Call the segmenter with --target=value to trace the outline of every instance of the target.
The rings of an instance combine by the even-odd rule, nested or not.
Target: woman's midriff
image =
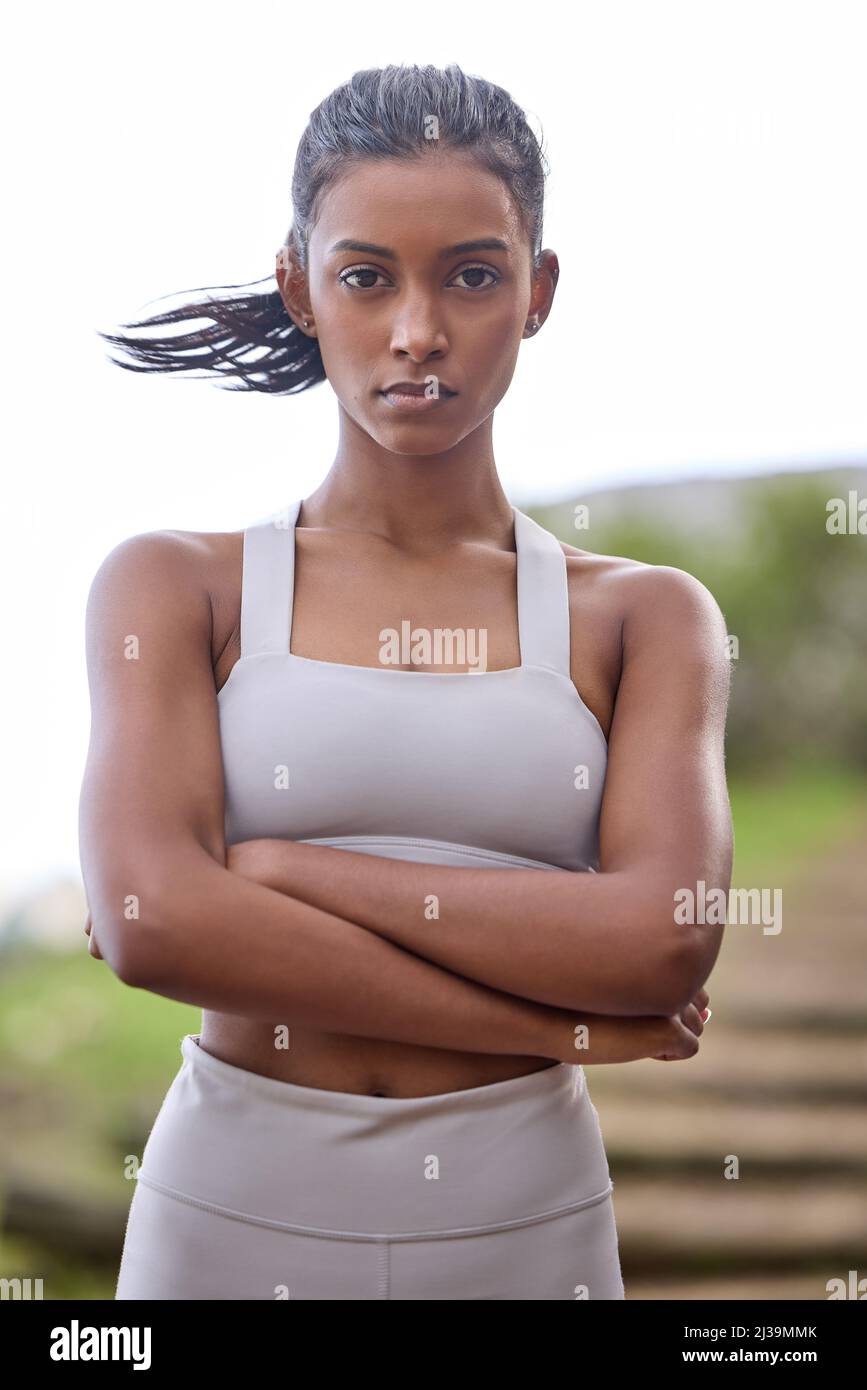
[[[400,1099],[437,1094],[495,1083],[556,1065],[555,1059],[505,1054],[463,1053],[353,1036],[321,1033],[203,1010],[199,1045],[218,1058],[240,1068],[302,1086]]]

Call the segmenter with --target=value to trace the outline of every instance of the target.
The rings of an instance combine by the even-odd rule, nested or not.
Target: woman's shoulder
[[[90,601],[113,598],[131,590],[145,591],[159,601],[164,594],[168,603],[198,606],[209,609],[213,652],[220,653],[239,627],[244,531],[226,532],[201,532],[167,528],[134,534],[117,543],[102,560],[91,583]]]
[[[212,581],[215,574],[231,568],[232,562],[242,558],[244,532],[201,532],[166,528],[134,534],[117,543],[104,557],[98,569],[117,569],[121,567],[134,567],[141,570],[169,565],[176,574],[186,571],[191,579],[199,579],[206,584]]]
[[[134,534],[117,543],[102,559],[92,581],[94,587],[109,586],[127,578],[146,585],[179,585],[182,592],[204,591],[218,602],[230,595],[234,586],[240,588],[244,532],[199,532],[166,528]]]
[[[566,559],[569,606],[574,630],[591,627],[597,641],[603,641],[622,657],[627,639],[646,637],[667,641],[676,639],[689,644],[719,645],[726,635],[725,618],[715,596],[696,575],[675,566],[649,563],[624,556],[593,553],[561,542]]]
[[[717,601],[705,584],[692,573],[678,567],[641,561],[625,556],[592,552],[561,542],[566,561],[570,595],[577,589],[597,588],[617,597],[625,604],[641,605],[658,603],[677,606],[685,603],[718,609]]]
[[[619,630],[623,617],[624,607],[644,571],[653,567],[624,556],[598,553],[560,542],[565,556],[570,609],[573,613],[590,611],[601,617],[606,616]]]

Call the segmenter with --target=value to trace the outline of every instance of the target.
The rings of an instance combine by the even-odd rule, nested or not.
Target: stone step
[[[717,1029],[716,1012],[703,1033],[699,1054],[685,1061],[662,1063],[648,1059],[630,1064],[586,1067],[585,1072],[592,1097],[629,1099],[631,1104],[649,1101],[655,1105],[700,1097],[748,1105],[808,1103],[813,1107],[852,1105],[864,1108],[867,1101],[867,1033],[854,1035],[813,1032],[807,1028],[783,1031],[724,1025]]]
[[[729,1272],[755,1275],[776,1271],[814,1281],[813,1297],[827,1297],[826,1282],[834,1277],[846,1279],[849,1268],[867,1271],[867,1183],[839,1182],[823,1185],[778,1180],[772,1183],[751,1178],[655,1182],[633,1177],[618,1179],[614,1173],[614,1205],[624,1267],[635,1277],[666,1272],[718,1278]]]
[[[642,1273],[631,1274],[624,1270],[625,1299],[644,1301],[723,1301],[732,1300],[757,1301],[825,1301],[829,1299],[824,1271],[790,1274],[784,1270],[774,1270],[759,1274],[736,1270],[725,1276],[703,1275],[700,1271],[690,1276],[662,1273],[655,1277]],[[849,1284],[845,1271],[841,1276]]]
[[[722,1174],[726,1156],[735,1155],[739,1161],[742,1179],[776,1175],[846,1177],[867,1181],[867,1109],[848,1106],[827,1106],[818,1111],[814,1105],[796,1104],[753,1105],[741,1099],[727,1102],[706,1095],[651,1097],[601,1095],[590,1080],[590,1095],[598,1111],[603,1138],[615,1181],[617,1172],[673,1174],[715,1177]]]

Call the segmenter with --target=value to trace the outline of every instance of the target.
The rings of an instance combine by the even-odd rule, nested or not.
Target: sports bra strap
[[[513,507],[517,561],[517,614],[522,667],[542,667],[570,677],[570,630],[566,558],[556,537],[520,510]],[[297,499],[281,510],[252,523],[244,532],[241,610],[241,656],[289,652],[294,592],[295,552],[295,527],[303,499]]]
[[[518,618],[522,665],[546,668],[570,678],[570,623],[566,558],[556,537],[526,514],[513,506],[517,555],[518,589]]]
[[[251,524],[244,532],[241,608],[241,657],[274,652],[286,653],[289,649],[294,581],[295,526],[302,499],[298,499],[280,511],[271,514]]]

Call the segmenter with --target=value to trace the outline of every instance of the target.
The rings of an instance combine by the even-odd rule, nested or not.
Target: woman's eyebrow
[[[497,237],[487,237],[462,242],[442,249],[438,254],[439,258],[444,259],[454,255],[487,250],[509,252],[510,248],[507,242]],[[331,255],[345,251],[351,251],[378,256],[393,260],[398,260],[398,252],[380,245],[347,239],[341,239],[334,243],[327,254]]]

